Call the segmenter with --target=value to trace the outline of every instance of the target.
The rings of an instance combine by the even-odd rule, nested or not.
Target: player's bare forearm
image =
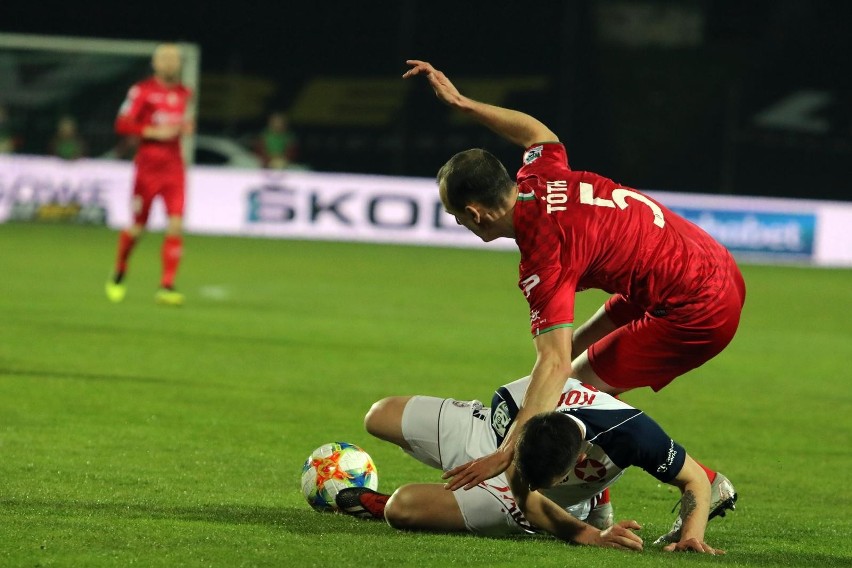
[[[511,459],[519,432],[527,421],[538,413],[553,411],[556,407],[566,381],[571,376],[571,366],[570,362],[572,334],[571,328],[557,328],[535,338],[537,354],[536,362],[531,373],[529,386],[526,392],[520,409],[510,429],[507,433],[498,451],[503,452]]]
[[[535,338],[535,343],[537,354],[536,361],[531,373],[530,382],[514,424],[517,433],[524,423],[537,414],[554,410],[567,380],[571,374],[572,330],[569,326],[552,330]]]
[[[570,357],[571,353],[571,327],[561,327],[536,337],[535,342],[538,355],[531,376],[531,380],[520,409],[512,426],[497,451],[486,456],[461,465],[444,473],[443,478],[451,480],[444,486],[449,490],[468,489],[505,471],[512,461],[517,438],[524,424],[535,414],[554,410],[566,380],[570,377],[571,371]]]
[[[708,520],[711,494],[711,487],[705,471],[687,454],[684,466],[673,483],[681,489],[682,494],[680,511],[679,515],[682,521],[681,536],[681,541],[692,539],[703,541]]]
[[[486,480],[498,475],[507,469],[512,462],[518,437],[525,423],[536,414],[551,411],[555,409],[566,380],[570,375],[570,340],[564,352],[540,354],[531,375],[531,380],[520,409],[512,425],[499,448],[493,453],[445,472],[443,479],[452,479],[445,485],[447,489],[455,490],[462,487],[467,490]]]
[[[550,534],[559,539],[573,544],[608,547],[621,549],[642,551],[643,541],[632,531],[641,529],[640,525],[634,521],[622,521],[603,531],[597,529],[575,517],[543,494],[537,491],[529,491],[512,465],[507,471],[507,477],[514,496],[519,507],[527,520],[533,526]]]
[[[457,109],[470,116],[497,134],[509,141],[525,148],[539,142],[558,142],[558,137],[546,126],[537,119],[522,112],[492,105],[463,97]]]
[[[588,541],[594,538],[594,528],[578,519],[537,491],[530,491],[528,486],[524,483],[513,464],[505,471],[510,487],[518,505],[525,517],[533,526],[567,542],[580,543],[584,540]]]
[[[182,124],[162,124],[160,125],[149,125],[142,128],[141,134],[144,139],[163,141],[170,140],[178,137],[181,133],[183,127]]]
[[[557,137],[551,130],[538,120],[531,116],[521,112],[476,101],[461,94],[444,73],[436,69],[428,62],[417,60],[409,60],[405,62],[412,67],[402,77],[408,78],[423,74],[426,77],[439,99],[451,107],[470,116],[502,137],[525,148],[537,142],[559,141]]]

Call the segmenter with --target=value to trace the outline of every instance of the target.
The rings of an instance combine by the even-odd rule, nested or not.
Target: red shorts
[[[605,307],[608,316],[619,328],[590,346],[588,351],[589,363],[599,378],[609,385],[623,390],[647,386],[658,392],[675,378],[701,365],[722,351],[732,340],[737,329],[745,299],[745,286],[741,273],[731,258],[724,281],[705,300],[672,309],[664,315],[656,316],[629,302],[621,295],[614,296],[607,301]]]
[[[165,207],[168,216],[182,216],[184,211],[185,191],[185,172],[181,169],[172,169],[167,171],[159,170],[152,170],[137,167],[136,176],[134,184],[132,210],[135,224],[146,225],[150,212],[151,206],[155,197],[160,196],[163,200]]]

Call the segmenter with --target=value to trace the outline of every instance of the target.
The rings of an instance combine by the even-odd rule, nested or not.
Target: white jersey
[[[659,425],[641,411],[611,396],[571,378],[566,383],[556,410],[580,421],[585,427],[585,444],[580,451],[586,455],[560,483],[541,492],[565,508],[581,505],[616,481],[628,466],[638,466],[665,484],[676,477],[683,467],[686,453],[683,447],[666,434]],[[516,416],[531,379],[526,377],[497,389],[491,407],[491,425],[499,446]],[[575,515],[584,519],[583,512],[577,511]]]

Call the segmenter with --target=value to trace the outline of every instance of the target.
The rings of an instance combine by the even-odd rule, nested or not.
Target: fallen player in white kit
[[[541,413],[525,425],[518,441],[513,465],[504,473],[467,490],[448,491],[443,484],[406,484],[389,496],[363,488],[344,489],[336,496],[342,512],[361,517],[385,519],[392,527],[411,530],[462,531],[493,537],[546,532],[571,543],[641,550],[644,541],[632,531],[641,528],[635,520],[614,522],[607,489],[630,466],[639,466],[660,481],[681,489],[680,511],[671,531],[655,541],[667,550],[724,553],[703,542],[707,520],[733,509],[738,496],[729,480],[718,472],[712,482],[702,468],[647,415],[622,401],[569,378],[555,412]],[[386,398],[374,404],[365,417],[365,427],[374,436],[393,443],[423,463],[445,471],[495,451],[511,427],[530,380],[526,377],[497,389],[490,409],[477,402],[422,396]]]

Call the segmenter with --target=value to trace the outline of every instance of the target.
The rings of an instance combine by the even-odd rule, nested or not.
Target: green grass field
[[[599,566],[852,566],[852,387],[852,271],[745,266],[749,295],[739,335],[722,355],[659,393],[637,391],[623,397],[651,414],[695,456],[729,475],[741,495],[737,511],[708,525],[707,541],[729,552],[724,558],[665,554],[649,544],[670,526],[676,492],[640,471],[630,471],[612,491],[617,518],[634,518],[644,525],[645,551],[639,554],[571,546],[546,538],[506,540],[398,532],[385,525],[311,511],[297,487],[301,464],[314,447],[333,440],[353,441],[369,451],[378,465],[381,489],[390,491],[404,483],[438,481],[440,475],[363,432],[362,417],[373,401],[388,395],[417,393],[489,400],[494,387],[527,374],[534,359],[524,299],[515,286],[517,256],[511,253],[189,236],[179,282],[189,301],[180,310],[153,305],[158,276],[160,235],[149,235],[135,251],[126,302],[112,306],[102,291],[114,255],[115,233],[98,227],[0,225],[0,566]],[[589,316],[605,298],[593,291],[578,296],[578,320]]]

